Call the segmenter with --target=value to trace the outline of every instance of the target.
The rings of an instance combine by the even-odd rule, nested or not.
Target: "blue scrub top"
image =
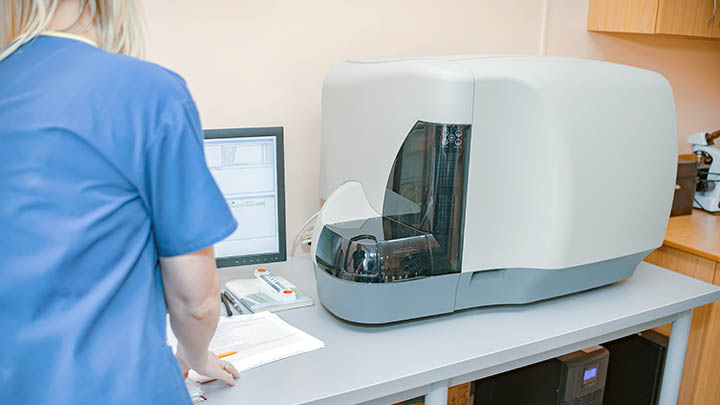
[[[196,108],[182,78],[156,65],[106,51],[79,40],[42,35],[28,43],[0,63],[0,403],[56,404],[85,403],[123,404],[136,403],[175,404],[190,403],[178,365],[166,341],[166,307],[158,259],[193,252],[213,245],[234,231],[237,225],[205,164],[201,126]]]

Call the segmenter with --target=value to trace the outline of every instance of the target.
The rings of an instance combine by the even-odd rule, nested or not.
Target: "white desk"
[[[483,308],[384,326],[365,326],[349,324],[336,318],[319,304],[309,256],[295,257],[284,263],[262,266],[274,273],[286,277],[315,299],[316,306],[278,313],[284,320],[324,341],[325,348],[243,372],[232,389],[216,383],[205,387],[210,404],[349,404],[358,403],[387,404],[427,394],[427,404],[442,404],[447,399],[447,387],[471,381],[541,361],[674,321],[673,331],[670,340],[660,401],[661,405],[675,404],[680,383],[692,308],[720,300],[720,288],[646,263],[640,265],[631,279],[598,289],[528,305]],[[252,266],[220,269],[221,282],[240,277],[251,277]]]

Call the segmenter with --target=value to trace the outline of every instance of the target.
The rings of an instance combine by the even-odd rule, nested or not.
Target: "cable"
[[[310,217],[305,222],[300,228],[296,234],[294,239],[293,242],[290,255],[294,256],[300,237],[305,230],[318,216],[320,212],[319,210]]]
[[[711,27],[716,15],[717,11],[717,0],[714,0],[714,6],[713,13],[710,19],[708,20],[707,25],[709,27]]]
[[[547,55],[548,33],[548,24],[549,16],[550,0],[544,0],[543,9],[540,37],[539,49],[538,53],[542,56]]]

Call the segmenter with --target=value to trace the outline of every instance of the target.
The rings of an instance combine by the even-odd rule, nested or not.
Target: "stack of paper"
[[[223,359],[232,363],[238,371],[243,371],[295,355],[315,350],[324,347],[323,342],[298,329],[293,327],[271,312],[262,312],[257,314],[239,315],[220,319],[217,330],[210,344],[210,350],[217,354],[237,352]],[[168,326],[168,343],[174,348],[177,344],[172,332]],[[191,371],[190,378],[199,382],[210,380]]]
[[[198,385],[198,384],[192,381],[186,381],[186,387],[193,403],[195,404],[203,402],[207,400],[204,396],[204,392]]]

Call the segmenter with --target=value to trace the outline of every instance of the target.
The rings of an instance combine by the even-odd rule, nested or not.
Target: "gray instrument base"
[[[652,250],[605,261],[561,269],[514,268],[458,273],[428,277],[409,281],[390,283],[364,283],[345,280],[333,276],[314,265],[319,298],[323,305],[336,316],[347,321],[365,324],[381,324],[441,314],[474,307],[493,305],[524,304],[595,288],[629,278],[639,264]]]

